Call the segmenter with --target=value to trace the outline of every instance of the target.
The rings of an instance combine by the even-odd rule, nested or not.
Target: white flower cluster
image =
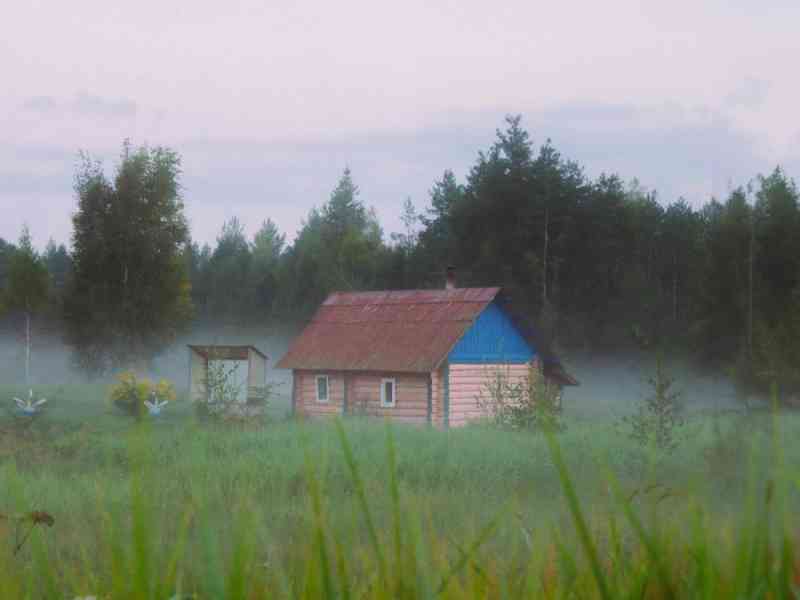
[[[168,404],[168,400],[159,401],[154,391],[151,400],[143,402],[148,409],[148,413],[152,416],[158,416],[161,412],[162,408]]]
[[[14,400],[22,413],[28,416],[32,416],[38,413],[43,405],[48,401],[45,397],[35,401],[33,390],[30,388],[28,398],[25,400],[15,397]]]

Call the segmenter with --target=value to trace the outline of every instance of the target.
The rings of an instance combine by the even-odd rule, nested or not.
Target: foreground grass
[[[792,597],[796,574],[796,527],[790,518],[800,506],[796,486],[800,479],[800,420],[794,415],[697,419],[679,451],[669,457],[635,448],[608,423],[575,424],[551,443],[543,436],[473,428],[444,432],[349,420],[342,424],[277,422],[247,429],[201,425],[179,410],[157,423],[137,424],[101,409],[103,392],[87,388],[66,399],[47,417],[22,431],[7,425],[0,439],[0,513],[18,515],[44,509],[55,517],[54,527],[36,526],[29,540],[15,552],[30,525],[0,524],[0,598],[57,598],[87,595],[109,598],[195,598],[600,597]]]

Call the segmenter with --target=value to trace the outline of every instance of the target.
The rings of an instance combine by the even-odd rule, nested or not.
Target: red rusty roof
[[[501,288],[472,288],[363,292],[333,292],[322,304],[309,324],[291,345],[287,353],[277,364],[277,368],[328,370],[413,372],[431,372],[437,367],[486,306],[494,300]]]

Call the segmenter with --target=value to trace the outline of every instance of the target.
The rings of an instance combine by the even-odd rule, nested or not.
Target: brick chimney
[[[448,266],[446,269],[446,280],[445,289],[450,290],[456,288],[456,270],[454,266]]]

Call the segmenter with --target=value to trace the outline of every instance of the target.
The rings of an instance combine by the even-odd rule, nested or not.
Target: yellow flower
[[[158,398],[163,401],[174,401],[176,398],[176,393],[174,387],[171,382],[165,379],[161,379],[157,384],[155,388],[155,393]]]

